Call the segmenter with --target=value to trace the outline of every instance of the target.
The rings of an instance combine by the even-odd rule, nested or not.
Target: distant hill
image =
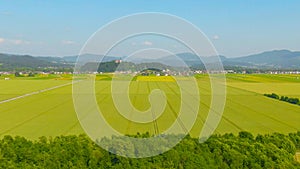
[[[269,51],[257,54],[235,58],[230,58],[223,56],[219,56],[219,57],[222,62],[224,66],[234,66],[250,68],[261,68],[261,69],[265,68],[288,69],[300,69],[300,52],[294,52],[287,50],[276,50],[272,51]],[[190,66],[203,66],[203,64],[197,56],[191,53],[181,53],[176,55],[183,60]],[[173,63],[169,61],[171,60],[171,56],[167,56],[167,57],[160,59],[165,63]],[[206,61],[207,62],[211,63],[213,59],[210,59],[213,57],[201,57],[201,59]]]
[[[155,62],[153,63],[137,63],[137,64],[130,62],[121,62],[121,63],[113,61],[108,61],[110,62],[103,62],[99,64],[95,62],[89,62],[85,64],[81,67],[81,71],[95,71],[95,68],[98,66],[97,72],[106,72],[125,71],[131,71],[133,72],[138,71],[142,71],[151,68],[162,70],[167,70],[165,69],[174,70],[174,67],[168,66],[167,65]],[[185,70],[183,69],[178,69],[178,68],[175,70]]]
[[[167,65],[172,66],[179,67],[183,67],[190,66],[188,67],[201,66],[199,65],[203,66],[201,60],[202,59],[206,61],[211,63],[214,59],[211,58],[213,57],[201,57],[201,59],[196,55],[191,53],[179,53],[177,54],[165,56],[162,56],[158,58],[153,59],[149,57],[145,58],[128,58],[130,59],[126,60],[137,64],[142,63],[151,63],[156,62]],[[220,57],[222,61],[225,57],[224,56],[220,56]]]
[[[80,59],[84,58],[84,60],[88,60],[90,62],[94,61],[95,62],[99,62],[102,58],[102,62],[109,62],[115,60],[121,59],[121,57],[107,56],[104,57],[104,55],[87,54],[82,54],[80,57]],[[62,58],[65,62],[74,63],[77,61],[78,56],[63,56]]]
[[[300,52],[295,52],[287,50],[275,50],[256,54],[234,58],[230,58],[223,56],[219,56],[220,59],[225,67],[239,67],[261,69],[300,69]],[[77,60],[77,56],[49,57],[35,57],[27,55],[22,55],[0,54],[0,70],[4,70],[27,69],[25,68],[31,69],[52,67],[61,68],[71,68]],[[212,58],[217,56],[207,57],[201,57],[201,60],[196,55],[191,53],[179,53],[175,56],[166,56],[154,59],[152,58],[143,58],[129,59],[125,61],[130,62],[137,64],[146,63],[158,63],[166,65],[171,66],[179,67],[184,65],[184,63],[191,67],[197,68],[204,68],[204,64],[200,61],[203,60],[213,64],[213,59]],[[83,54],[80,58],[81,63],[84,64],[94,62],[98,62],[100,59],[103,62],[109,62],[120,59],[124,59],[124,57],[110,56],[97,55],[91,54]]]
[[[4,54],[0,54],[0,70],[22,69],[28,69],[52,67],[58,67],[62,65],[58,64],[57,64],[31,56],[27,55],[16,55]]]
[[[74,56],[54,57],[49,56],[47,57],[39,56],[33,57],[35,56],[25,55],[3,54],[0,53],[0,70],[24,70],[28,69],[33,70],[40,70],[48,68],[52,69],[65,68],[72,68],[77,59],[78,56]],[[105,56],[107,57],[97,55],[89,54],[85,54],[81,56],[81,61],[96,62],[102,59],[103,62],[107,62],[119,59],[121,58],[119,57]]]
[[[53,63],[66,63],[67,62],[64,58],[58,57],[52,57],[50,56],[46,57],[42,56],[44,57],[38,56],[39,57],[34,57],[40,60],[42,60]]]
[[[227,59],[228,63],[232,65],[234,64],[238,65],[242,64],[246,64],[250,65],[254,67],[265,67],[284,68],[300,68],[300,52],[294,52],[287,50],[275,50],[273,51],[269,51],[261,53],[237,58]]]

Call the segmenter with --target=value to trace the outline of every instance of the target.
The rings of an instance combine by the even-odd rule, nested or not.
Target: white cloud
[[[17,45],[28,45],[32,43],[30,42],[25,40],[19,39],[8,39],[0,38],[0,43],[10,44]]]
[[[218,40],[219,38],[219,36],[218,35],[214,35],[213,38],[213,40]]]
[[[5,42],[5,39],[4,38],[0,38],[0,44]]]
[[[149,41],[145,41],[144,40],[143,45],[150,46],[154,45],[153,44],[153,43]]]
[[[9,40],[12,44],[17,45],[29,45],[30,43],[31,42],[24,40],[20,39],[16,39],[14,40]]]
[[[63,40],[60,42],[64,45],[72,45],[76,44],[76,42],[69,40]]]
[[[22,40],[11,40],[12,43],[18,45],[22,44]]]

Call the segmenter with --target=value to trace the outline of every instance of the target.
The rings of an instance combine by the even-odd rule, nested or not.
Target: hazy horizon
[[[219,53],[219,56],[223,56],[227,58],[235,58],[244,57],[248,56],[262,53],[266,52],[279,51],[286,50],[292,52],[300,52],[300,49],[299,51],[295,50],[281,49],[272,49],[274,50],[263,51],[252,53],[247,54],[240,56],[227,56]],[[26,53],[4,53],[0,51],[0,54],[18,55],[29,55],[35,57],[67,57],[78,56],[79,54],[62,55],[57,56],[55,55],[34,55]],[[98,55],[100,54],[90,53],[85,53],[83,54],[80,55]],[[119,57],[125,57],[127,56],[112,55],[108,55],[106,56]],[[179,53],[175,53],[177,54],[181,54],[180,51]],[[169,55],[165,55],[163,57],[167,56]],[[187,52],[185,53],[190,53],[191,52]],[[103,55],[105,54],[101,54],[99,55]],[[182,52],[184,53],[186,52]]]

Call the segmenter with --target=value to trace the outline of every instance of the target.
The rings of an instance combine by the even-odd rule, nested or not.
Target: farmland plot
[[[227,133],[231,132],[236,133],[242,130],[246,130],[255,134],[260,133],[270,133],[275,132],[288,133],[300,130],[300,107],[298,106],[265,97],[261,94],[274,92],[282,95],[293,96],[299,96],[300,93],[298,85],[293,76],[281,77],[274,77],[274,82],[270,83],[270,77],[266,75],[230,75],[227,84],[227,95],[225,109],[220,124],[214,133]],[[78,120],[74,108],[72,97],[72,86],[69,85],[47,91],[23,98],[0,104],[0,137],[7,135],[20,135],[32,139],[36,139],[41,136],[52,136],[84,133]],[[154,134],[165,132],[173,123],[179,123],[177,119],[180,108],[181,98],[180,91],[177,83],[167,78],[161,78],[156,81],[154,76],[148,81],[145,76],[132,81],[129,87],[129,97],[132,104],[137,110],[144,111],[151,107],[148,97],[152,90],[159,89],[163,91],[166,97],[167,103],[165,109],[162,114],[152,122],[146,123],[139,123],[131,121],[120,115],[115,106],[111,94],[111,85],[110,76],[103,78],[98,77],[95,83],[95,93],[99,108],[103,114],[107,122],[116,130],[124,134],[133,134],[147,132]],[[0,98],[5,99],[63,84],[72,82],[68,80],[11,80],[9,81],[0,81],[1,91]],[[211,94],[210,83],[208,77],[204,75],[196,79],[199,85],[200,99],[199,112],[190,134],[196,138],[200,133],[207,116],[211,103]],[[183,100],[184,104],[188,105],[187,113],[195,108],[194,98],[189,100]],[[183,131],[185,126],[181,126]],[[192,93],[195,91],[186,91]]]

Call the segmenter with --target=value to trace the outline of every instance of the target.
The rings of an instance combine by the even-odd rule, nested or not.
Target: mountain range
[[[300,51],[278,50],[273,50],[251,55],[232,58],[231,57],[219,56],[224,66],[230,66],[250,68],[267,69],[300,69]],[[24,55],[0,54],[0,70],[9,70],[17,68],[45,68],[49,67],[66,68],[64,67],[70,68],[74,65],[77,59],[77,56],[50,57],[47,57]],[[128,59],[127,62],[140,63],[150,63],[157,62],[171,66],[181,66],[183,62],[181,60],[186,64],[191,67],[198,67],[202,65],[201,59],[208,62],[213,57],[200,57],[201,61],[197,55],[190,53],[180,53],[175,55],[181,59],[174,59],[174,56],[165,56],[158,59],[145,58],[143,59]],[[85,62],[96,62],[102,59],[102,62],[107,62],[120,59],[124,59],[124,57],[110,56],[102,56],[91,54],[85,54],[80,57],[85,59]]]
[[[231,65],[233,66],[246,64],[244,65],[249,67],[266,68],[300,68],[300,52],[298,51],[293,52],[288,50],[275,50],[273,51],[269,51],[257,54],[242,57],[225,59],[223,63],[225,64],[223,65]]]

